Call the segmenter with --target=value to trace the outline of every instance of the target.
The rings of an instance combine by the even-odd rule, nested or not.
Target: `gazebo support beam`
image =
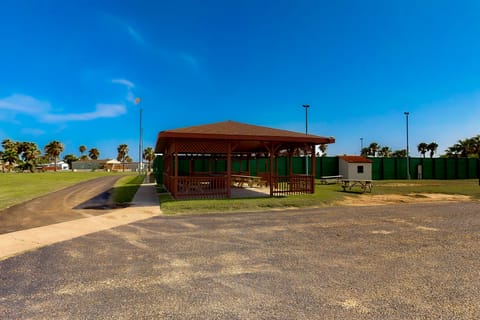
[[[312,153],[311,160],[311,173],[312,177],[311,188],[313,194],[315,190],[315,185],[316,167],[316,162],[315,149],[315,145],[312,145],[311,148],[311,155]]]
[[[232,147],[231,143],[228,143],[227,150],[227,190],[227,197],[230,198],[231,198],[231,159]]]

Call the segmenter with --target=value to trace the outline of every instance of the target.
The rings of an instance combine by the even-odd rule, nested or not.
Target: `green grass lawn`
[[[477,179],[468,179],[464,180],[396,180],[374,181],[374,185],[373,194],[398,194],[405,195],[415,193],[436,193],[460,195],[464,195],[472,197],[474,199],[480,200],[480,187]]]
[[[119,179],[116,183],[114,187],[112,196],[114,204],[120,205],[125,204],[131,202],[137,191],[139,187],[142,183],[144,181],[145,175],[135,175],[133,176],[126,176]]]
[[[75,184],[84,181],[108,175],[124,175],[124,173],[90,172],[46,172],[44,173],[0,173],[0,210],[11,206],[40,196]]]
[[[475,199],[480,199],[480,187],[477,180],[393,180],[391,181],[374,181],[374,187],[371,193],[361,193],[359,188],[355,188],[350,192],[344,192],[339,184],[322,185],[317,183],[314,194],[271,198],[229,199],[207,200],[173,200],[168,194],[160,195],[159,199],[162,211],[166,214],[180,214],[185,213],[189,214],[200,213],[232,212],[247,211],[256,211],[281,209],[332,206],[338,201],[342,200],[345,196],[354,197],[385,194],[393,194],[406,195],[414,193],[437,193],[467,195]]]

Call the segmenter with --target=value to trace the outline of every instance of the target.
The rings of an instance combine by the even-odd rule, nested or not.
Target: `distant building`
[[[55,171],[55,163],[50,163],[46,164],[41,164],[37,165],[37,169],[39,170],[46,171]],[[58,161],[56,164],[56,171],[68,171],[69,169],[69,164],[63,161]]]
[[[107,161],[108,160],[77,160],[79,161],[72,162],[72,167],[73,171],[84,171],[103,170],[104,166]]]
[[[79,160],[72,163],[72,167],[73,171],[87,171],[102,170],[110,172],[129,171],[136,171],[138,167],[138,163],[125,163],[123,164],[119,161],[115,159],[106,159],[102,160]]]
[[[372,180],[372,162],[370,159],[360,156],[339,156],[339,173],[344,179],[357,180]]]

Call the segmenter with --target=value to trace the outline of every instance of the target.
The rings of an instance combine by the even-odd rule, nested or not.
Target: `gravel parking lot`
[[[276,212],[170,217],[158,217],[64,242],[0,261],[0,319],[145,319],[149,318],[164,319],[480,319],[480,202],[459,202],[367,207],[340,207]]]

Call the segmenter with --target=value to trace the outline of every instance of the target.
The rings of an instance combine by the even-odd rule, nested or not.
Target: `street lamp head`
[[[302,106],[302,107],[307,108],[311,107],[309,106],[311,105],[305,104],[303,105]]]
[[[409,114],[409,112],[404,112],[404,113],[407,117]]]

